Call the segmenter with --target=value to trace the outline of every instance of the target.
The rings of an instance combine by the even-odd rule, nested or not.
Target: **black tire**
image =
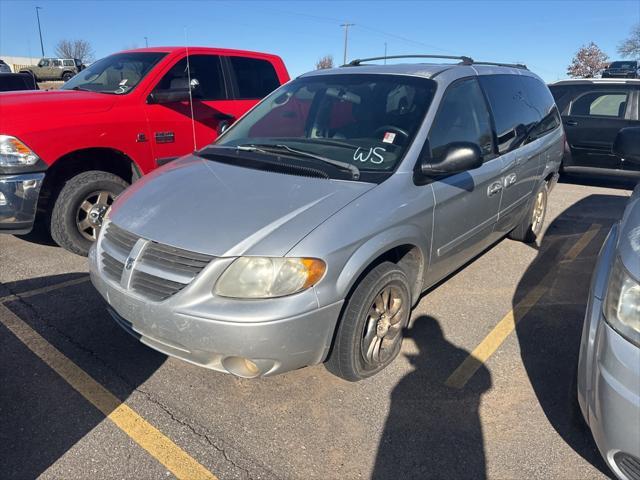
[[[65,72],[62,77],[62,79],[65,83],[66,82],[71,79],[74,75],[73,73],[69,72]]]
[[[341,318],[331,353],[325,365],[330,372],[348,381],[358,381],[378,373],[392,362],[400,351],[404,329],[408,325],[411,309],[411,289],[404,271],[392,262],[384,262],[374,268],[362,279],[348,299]],[[384,349],[382,345],[385,337],[380,337],[379,333],[385,330],[380,324],[387,311],[376,320],[370,314],[379,312],[377,302],[380,298],[384,302],[381,296],[386,290],[394,292],[387,301],[389,312],[393,311],[392,300],[395,306],[396,298],[401,301],[398,308],[396,322],[388,324],[386,332],[394,335],[388,339],[388,348]],[[378,352],[380,357],[385,356],[379,361],[369,362],[365,349],[366,327],[376,340],[380,339]],[[386,318],[390,322],[396,315],[390,313]],[[373,331],[369,328],[373,323],[377,326]]]
[[[28,70],[25,70],[20,72],[21,73],[26,73],[31,75],[36,83],[40,80],[38,78],[32,71]]]
[[[548,188],[545,181],[537,190],[525,215],[518,226],[511,231],[508,235],[508,238],[526,243],[535,243],[541,235],[547,210]],[[543,206],[539,205],[538,200],[539,196]],[[542,209],[540,213],[540,208]]]
[[[50,223],[51,236],[56,243],[67,250],[82,256],[86,256],[93,242],[82,233],[77,222],[84,201],[94,193],[98,196],[100,192],[107,192],[107,196],[111,201],[127,187],[128,183],[116,175],[102,171],[88,171],[79,174],[68,180],[59,192],[51,210]],[[88,218],[90,212],[85,212]],[[94,232],[100,229],[96,226]]]

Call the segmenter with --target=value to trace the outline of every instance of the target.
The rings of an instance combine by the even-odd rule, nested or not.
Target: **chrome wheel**
[[[545,202],[545,196],[543,191],[539,191],[537,195],[535,201],[532,217],[532,221],[531,228],[533,232],[537,235],[540,231],[542,227],[544,220],[546,207]]]
[[[376,296],[368,312],[361,344],[361,352],[366,364],[373,367],[383,364],[393,357],[402,339],[401,331],[404,326],[407,306],[398,287],[391,285],[387,285]]]
[[[91,241],[95,241],[102,225],[104,216],[115,199],[115,195],[111,192],[104,190],[93,192],[86,196],[80,204],[76,214],[76,225],[79,231],[84,238]]]

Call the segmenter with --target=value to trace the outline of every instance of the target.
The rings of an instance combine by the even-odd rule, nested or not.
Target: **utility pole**
[[[387,42],[384,42],[384,63],[386,66],[387,49]]]
[[[347,64],[347,55],[348,35],[348,31],[349,27],[356,25],[352,23],[344,23],[339,26],[344,27],[345,31],[344,46],[344,55],[343,64]]]
[[[146,48],[148,48],[149,44],[148,46],[148,37],[146,36],[144,37],[145,41]]]
[[[39,33],[41,48],[42,57],[44,57],[45,56],[43,44],[41,28],[39,16],[39,10],[43,8],[36,5],[35,10],[36,8],[37,21],[38,25]]]

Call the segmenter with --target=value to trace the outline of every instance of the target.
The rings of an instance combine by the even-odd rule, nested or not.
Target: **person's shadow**
[[[448,343],[437,320],[429,316],[421,316],[414,321],[413,327],[405,332],[406,337],[414,340],[418,353],[414,355],[407,355],[415,369],[400,380],[392,392],[390,410],[379,445],[372,479],[480,478],[486,477],[485,458],[481,422],[479,416],[479,406],[482,394],[491,387],[491,375],[483,365],[464,389],[449,388],[444,384],[448,374],[469,355],[467,351]]]

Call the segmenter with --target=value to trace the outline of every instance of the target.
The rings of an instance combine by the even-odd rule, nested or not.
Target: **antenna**
[[[189,100],[191,119],[193,139],[193,145],[194,153],[197,149],[196,138],[195,126],[194,113],[191,83],[190,65],[188,43],[187,32],[187,28],[185,25],[184,30],[185,40],[186,60],[187,66],[188,84]]]

